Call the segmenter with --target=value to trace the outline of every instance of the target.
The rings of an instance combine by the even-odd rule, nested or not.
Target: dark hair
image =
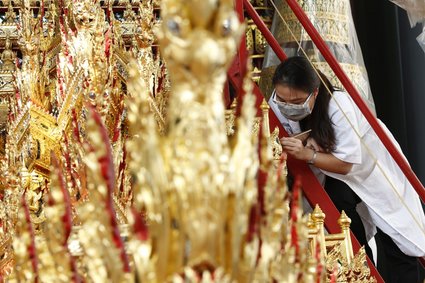
[[[329,81],[327,77],[317,70],[321,77],[324,83],[320,79],[311,65],[311,63],[304,57],[297,56],[286,59],[278,66],[274,74],[272,82],[274,86],[279,85],[287,86],[291,88],[303,91],[307,93],[311,93],[317,89],[319,90],[312,113],[299,122],[302,130],[312,129],[310,136],[326,151],[329,152],[335,148],[336,139],[332,123],[328,114],[329,102],[331,98],[327,88],[332,92],[335,90]]]

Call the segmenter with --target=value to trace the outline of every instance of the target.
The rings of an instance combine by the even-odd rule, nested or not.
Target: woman
[[[389,275],[387,282],[418,282],[417,257],[425,256],[425,219],[420,200],[418,196],[358,108],[348,95],[344,92],[333,89],[326,77],[322,75],[323,84],[307,59],[303,57],[291,57],[277,67],[273,79],[275,90],[270,100],[273,109],[278,109],[281,115],[281,121],[287,130],[295,132],[311,129],[310,135],[306,142],[290,137],[281,139],[282,148],[294,158],[305,161],[317,168],[327,176],[343,182],[349,187],[334,188],[333,184],[324,186],[339,209],[352,210],[354,202],[345,199],[354,199],[355,204],[361,199],[366,206],[374,225],[383,231],[382,235],[383,251],[387,259]],[[357,234],[364,234],[361,226]],[[387,131],[394,143],[398,146],[391,134]]]

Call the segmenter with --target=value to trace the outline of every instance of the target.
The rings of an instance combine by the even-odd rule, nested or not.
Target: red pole
[[[336,75],[370,124],[373,129],[407,178],[422,200],[425,202],[425,188],[414,173],[405,159],[392,142],[378,122],[376,118],[365,103],[356,89],[338,63],[326,44],[302,9],[296,1],[297,0],[286,0],[286,1],[313,41]]]
[[[246,75],[246,71],[247,65],[246,67],[247,62],[248,52],[246,46],[246,35],[245,32],[242,36],[240,44],[238,51],[239,67],[240,74],[242,78]],[[236,11],[238,15],[240,23],[245,23],[245,19],[243,5],[243,0],[236,0]]]
[[[223,92],[223,97],[224,105],[225,109],[228,109],[230,107],[232,100],[231,102],[231,98],[229,86],[229,79],[227,79],[224,85]]]
[[[242,24],[245,20],[243,6],[243,0],[236,0],[235,6],[235,10],[238,15],[239,20]]]
[[[285,60],[287,57],[280,45],[263,21],[257,12],[249,1],[250,0],[243,0],[243,5],[245,6],[246,10],[249,15],[261,32],[262,34],[266,39],[268,43],[273,50],[277,56],[281,61]]]
[[[247,34],[243,33],[238,50],[237,58],[235,63],[238,63],[238,72],[241,79],[239,84],[236,89],[237,91],[237,95],[236,100],[237,98],[236,116],[239,117],[241,112],[241,108],[243,103],[243,99],[245,92],[243,86],[243,80],[247,72],[248,53],[246,45],[246,35]],[[245,23],[245,19],[243,5],[243,0],[236,0],[235,9],[238,15],[240,23]]]

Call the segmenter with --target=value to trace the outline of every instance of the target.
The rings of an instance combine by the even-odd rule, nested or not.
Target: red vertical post
[[[227,79],[224,85],[223,92],[223,100],[225,109],[228,109],[230,107],[231,103],[230,91],[229,87],[230,87],[229,83],[229,79]]]
[[[243,97],[245,94],[243,87],[243,80],[247,72],[247,66],[248,54],[246,44],[246,35],[247,34],[243,33],[239,47],[237,57],[238,71],[240,79],[237,88],[237,103],[236,116],[239,116],[241,109],[243,101]],[[243,0],[236,0],[236,4],[235,8],[241,23],[245,24],[245,19],[243,5]]]

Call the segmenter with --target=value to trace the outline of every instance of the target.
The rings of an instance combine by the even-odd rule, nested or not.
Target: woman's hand
[[[315,140],[314,138],[308,138],[306,143],[305,147],[311,148],[317,151],[318,152],[324,152],[323,148],[320,146],[318,144]]]
[[[308,161],[312,161],[315,167],[322,169],[326,171],[340,174],[344,175],[349,173],[351,171],[353,164],[340,160],[330,153],[323,152],[323,150],[313,139],[309,139],[306,144],[306,146],[303,145],[302,141],[296,138],[285,137],[280,140],[283,150],[295,158],[301,160]],[[316,150],[316,155],[314,154]]]
[[[296,138],[286,137],[284,137],[280,139],[280,140],[283,150],[284,151],[289,154],[293,157],[297,159],[306,161],[311,159],[313,157],[314,151],[313,149],[303,145],[302,141]]]

